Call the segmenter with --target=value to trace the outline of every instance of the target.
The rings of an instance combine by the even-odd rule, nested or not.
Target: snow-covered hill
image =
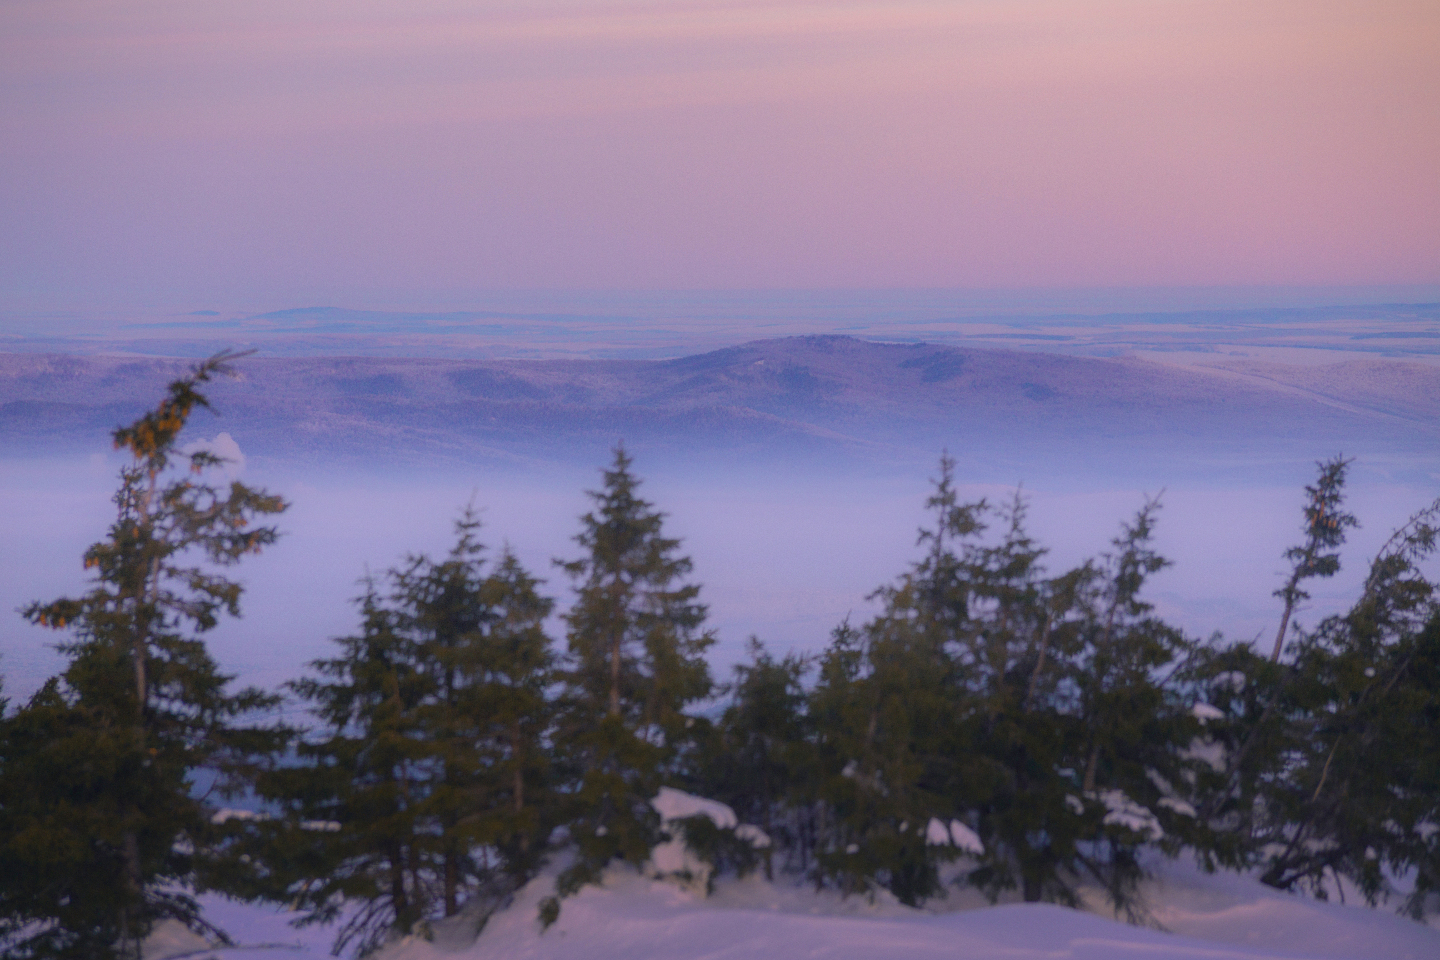
[[[829,960],[926,960],[943,957],[970,960],[1186,960],[1270,960],[1276,958],[1327,960],[1433,960],[1440,957],[1440,930],[1376,910],[1286,895],[1234,874],[1206,875],[1185,860],[1158,863],[1144,893],[1156,928],[1130,926],[1097,914],[1048,905],[1009,904],[991,907],[972,893],[957,893],[925,910],[912,910],[882,896],[871,901],[760,879],[722,880],[708,899],[667,882],[645,878],[625,867],[610,870],[604,888],[588,888],[565,902],[559,921],[543,933],[536,920],[539,901],[553,891],[553,874],[534,880],[473,939],[474,919],[460,918],[438,925],[431,940],[412,938],[389,946],[376,955],[378,960],[695,960],[822,958]],[[328,955],[330,932],[322,929],[293,930],[286,913],[210,898],[206,915],[229,931],[241,946],[213,951],[177,930],[153,938],[146,960],[177,956],[298,960]]]

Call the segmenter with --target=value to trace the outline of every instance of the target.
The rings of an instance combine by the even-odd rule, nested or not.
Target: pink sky
[[[37,308],[123,303],[357,303],[517,289],[1092,286],[1440,283],[1440,3],[1381,0],[960,0],[925,2],[639,0],[333,0],[8,0],[0,6],[0,299]]]

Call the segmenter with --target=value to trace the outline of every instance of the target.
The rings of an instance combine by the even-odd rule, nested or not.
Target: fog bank
[[[366,571],[379,574],[412,553],[444,554],[455,516],[471,498],[484,519],[483,540],[495,554],[508,543],[563,610],[570,600],[569,580],[551,561],[576,557],[577,517],[589,507],[584,491],[599,486],[599,470],[566,467],[532,475],[478,471],[465,475],[340,473],[326,468],[252,467],[242,479],[284,495],[293,505],[280,520],[281,542],[231,571],[246,584],[242,620],[225,622],[210,635],[211,649],[224,668],[246,682],[273,687],[303,672],[308,661],[331,654],[330,638],[355,630],[359,619],[351,602]],[[718,679],[726,676],[753,633],[777,650],[819,651],[842,619],[864,620],[874,609],[867,596],[902,572],[913,558],[931,471],[833,475],[648,471],[642,459],[634,467],[645,482],[640,492],[668,514],[667,533],[682,538],[718,639],[710,657]],[[1284,577],[1283,550],[1299,539],[1303,492],[1298,485],[1205,486],[1181,483],[1164,491],[1157,545],[1175,564],[1155,577],[1148,594],[1160,613],[1192,635],[1270,641],[1278,618],[1278,602],[1271,595]],[[61,635],[25,624],[16,608],[85,589],[80,557],[113,520],[116,456],[68,460],[0,461],[0,495],[11,508],[0,515],[0,668],[11,701],[27,696],[63,663],[51,646]],[[1103,551],[1150,491],[1079,477],[1025,487],[1033,535],[1052,550],[1046,565],[1055,573]],[[1308,625],[1350,603],[1369,559],[1395,526],[1433,497],[1433,490],[1385,482],[1361,463],[1355,472],[1348,502],[1363,524],[1345,548],[1341,575],[1316,584],[1298,620]],[[1014,488],[971,485],[961,489],[966,498],[1008,499]],[[563,625],[557,616],[551,633],[563,648]]]

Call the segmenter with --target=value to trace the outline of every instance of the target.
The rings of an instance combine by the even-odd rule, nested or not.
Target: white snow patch
[[[1440,955],[1440,931],[1381,910],[1323,902],[1274,890],[1243,874],[1202,872],[1188,857],[1173,861],[1147,852],[1143,863],[1152,876],[1139,890],[1155,921],[1172,933],[1114,922],[1101,889],[1082,890],[1097,915],[1045,904],[986,906],[983,898],[959,890],[919,911],[902,906],[883,889],[873,897],[845,896],[798,881],[767,882],[761,876],[719,880],[714,896],[705,898],[623,868],[607,870],[603,887],[588,887],[565,901],[558,922],[543,932],[536,919],[540,899],[554,894],[555,867],[520,890],[511,906],[495,913],[472,944],[473,928],[451,931],[456,921],[436,921],[434,942],[417,937],[382,949],[373,960],[785,960],[814,956],[832,960],[931,960],[958,956],[971,960],[1297,960],[1432,960]],[[241,947],[212,949],[200,956],[228,960],[323,960],[335,928],[288,926],[299,914],[202,895],[205,917],[228,931]]]
[[[949,845],[951,841],[950,833],[945,823],[937,818],[931,818],[927,824],[926,833],[926,845]]]
[[[1187,802],[1173,797],[1162,797],[1158,802],[1159,806],[1169,809],[1181,815],[1192,818],[1197,817],[1197,812],[1193,806]]]
[[[230,820],[259,821],[269,819],[266,815],[253,811],[229,808],[219,808],[211,817],[212,824],[220,825]]]
[[[1123,827],[1143,836],[1148,840],[1155,841],[1164,837],[1164,832],[1153,812],[1130,798],[1121,790],[1113,789],[1099,792],[1094,796],[1106,806],[1107,812],[1102,824]]]
[[[949,833],[954,846],[962,852],[977,856],[983,855],[985,851],[984,845],[976,833],[969,827],[960,821],[952,819],[949,824]]]
[[[174,919],[166,919],[155,926],[148,937],[141,944],[141,960],[167,960],[207,950],[211,946],[210,941],[192,931],[179,921]]]
[[[1223,772],[1226,768],[1226,752],[1223,744],[1209,739],[1195,738],[1180,754],[1183,758],[1203,761],[1216,772]]]
[[[1203,724],[1211,720],[1220,720],[1225,718],[1225,713],[1219,709],[1207,703],[1198,702],[1191,707],[1191,713]]]
[[[697,796],[674,788],[662,787],[650,804],[660,814],[663,826],[671,839],[655,846],[652,850],[647,872],[654,876],[671,878],[700,891],[706,889],[713,869],[711,865],[693,853],[686,842],[683,821],[698,816],[707,817],[718,829],[736,829],[738,820],[732,808],[721,802]],[[764,837],[767,845],[770,838]]]
[[[1084,803],[1077,797],[1072,794],[1067,794],[1065,798],[1065,802],[1068,809],[1077,816],[1083,815],[1085,811]]]
[[[734,833],[737,839],[748,842],[753,849],[764,849],[770,847],[772,842],[768,834],[761,828],[752,824],[742,823],[735,828]]]
[[[702,815],[708,817],[719,829],[732,829],[737,826],[738,820],[732,808],[722,802],[700,797],[671,787],[662,787],[650,805],[660,814],[662,821],[667,823]]]
[[[301,829],[320,832],[339,832],[342,826],[341,823],[337,821],[317,820],[308,820],[299,822]]]

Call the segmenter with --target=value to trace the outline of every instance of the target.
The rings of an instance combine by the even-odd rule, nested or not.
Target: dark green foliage
[[[736,834],[735,829],[717,827],[707,814],[667,822],[667,832],[678,831],[688,851],[709,866],[710,870],[706,878],[706,893],[713,892],[716,877],[726,873],[743,878],[753,871],[764,859],[765,850],[757,850],[749,840]],[[689,880],[695,879],[687,874],[681,874]]]
[[[170,385],[168,397],[154,410],[113,436],[134,458],[121,472],[117,516],[107,538],[85,552],[85,567],[95,571],[93,590],[78,598],[33,604],[23,612],[34,623],[71,631],[74,638],[59,645],[70,664],[4,725],[5,784],[0,826],[0,896],[4,921],[15,938],[7,949],[14,956],[138,956],[139,943],[157,921],[173,917],[204,931],[193,900],[179,890],[218,882],[231,872],[224,832],[211,823],[211,807],[192,795],[190,777],[201,770],[213,773],[220,796],[242,787],[252,756],[273,749],[285,731],[236,725],[245,715],[270,707],[276,699],[251,688],[233,693],[200,639],[225,613],[238,616],[241,586],[214,572],[276,541],[277,531],[253,521],[286,508],[281,499],[235,482],[222,489],[205,482],[204,470],[221,462],[208,452],[182,453],[176,443],[193,409],[209,405],[198,386],[228,369],[229,355],[218,355]]]
[[[324,731],[296,746],[299,763],[281,763],[259,779],[258,792],[285,807],[286,818],[252,826],[263,861],[272,864],[271,896],[284,897],[307,911],[306,923],[336,919],[344,897],[366,903],[337,933],[335,948],[367,953],[394,934],[424,932],[432,917],[455,915],[465,903],[492,907],[534,871],[553,820],[555,799],[548,768],[549,705],[544,694],[552,682],[552,655],[542,625],[552,603],[537,593],[537,583],[507,551],[487,572],[475,534],[479,523],[468,510],[456,524],[457,544],[443,562],[418,555],[387,576],[387,596],[372,581],[361,599],[362,632],[339,640],[341,655],[312,664],[318,675],[291,685],[311,705]]]
[[[224,613],[237,614],[241,588],[215,571],[274,542],[276,530],[253,524],[285,503],[237,483],[220,490],[203,482],[214,456],[178,454],[177,436],[226,356],[201,364],[156,410],[114,436],[135,458],[122,472],[116,525],[84,557],[96,585],[86,596],[28,607],[32,622],[70,630],[67,669],[15,712],[0,704],[0,949],[12,957],[135,957],[144,934],[166,917],[208,932],[191,894],[209,889],[292,904],[310,924],[344,918],[334,948],[365,954],[398,934],[427,934],[432,920],[465,914],[478,926],[542,865],[553,827],[566,828],[573,858],[539,909],[544,927],[558,919],[561,902],[617,859],[640,867],[670,830],[719,872],[799,873],[849,894],[887,891],[912,906],[942,893],[948,877],[988,893],[1078,905],[1081,884],[1098,883],[1128,920],[1146,918],[1137,893],[1144,847],[1191,850],[1208,868],[1261,869],[1266,883],[1326,895],[1342,877],[1375,904],[1397,874],[1415,880],[1402,908],[1421,919],[1440,886],[1440,605],[1421,566],[1436,550],[1440,501],[1415,516],[1376,556],[1355,606],[1306,630],[1291,623],[1308,579],[1333,575],[1352,516],[1342,509],[1347,460],[1322,462],[1304,509],[1306,542],[1285,552],[1290,565],[1274,656],[1218,638],[1197,645],[1161,619],[1144,597],[1149,580],[1169,565],[1153,546],[1158,500],[1147,501],[1104,553],[1056,576],[1043,566],[1047,550],[1028,533],[1025,500],[961,502],[950,458],[942,458],[916,563],[872,596],[880,611],[865,624],[842,623],[819,657],[773,656],[755,638],[713,720],[686,712],[715,692],[703,654],[713,641],[690,569],[619,448],[576,538],[584,556],[561,565],[576,583],[562,661],[542,629],[554,605],[508,551],[488,562],[472,510],[464,511],[446,557],[414,556],[364,587],[359,630],[292,687],[318,721],[308,734],[243,722],[278,701],[257,690],[231,691],[201,640]],[[704,816],[663,825],[651,801],[666,783],[724,801],[773,841],[760,849]],[[208,799],[251,788],[271,813],[221,816]],[[985,849],[958,849],[972,829]]]
[[[338,639],[341,655],[311,664],[319,676],[293,682],[294,691],[310,704],[324,731],[297,744],[298,765],[282,767],[259,779],[259,794],[285,808],[287,818],[259,828],[271,843],[266,860],[279,868],[275,877],[285,885],[275,896],[291,895],[309,922],[330,922],[338,916],[345,897],[367,905],[336,932],[336,953],[353,943],[362,954],[383,942],[392,930],[409,934],[431,911],[434,902],[427,869],[435,840],[421,821],[430,747],[421,739],[418,709],[428,689],[414,645],[371,582],[361,600],[362,624],[359,635]]]
[[[1422,575],[1418,564],[1435,551],[1439,501],[1394,534],[1372,563],[1359,601],[1345,614],[1331,617],[1300,637],[1282,699],[1289,735],[1262,792],[1265,816],[1259,819],[1259,841],[1268,845],[1261,855],[1265,882],[1286,888],[1300,884],[1324,896],[1326,872],[1350,879],[1372,903],[1388,890],[1383,869],[1417,872],[1416,895],[1406,904],[1412,915],[1421,916],[1425,896],[1440,880],[1440,850],[1432,825],[1440,815],[1440,693],[1440,614],[1433,585]]]
[[[803,855],[807,851],[807,822],[797,811],[814,792],[815,749],[803,680],[808,669],[808,660],[793,654],[775,660],[755,637],[750,640],[750,663],[735,666],[730,703],[715,728],[703,728],[710,735],[697,752],[696,790],[730,805],[741,821],[758,825],[774,842],[759,853],[768,878],[774,875],[773,855],[776,849]]]
[[[419,723],[439,768],[424,807],[443,832],[442,900],[446,916],[456,913],[460,889],[470,877],[481,878],[489,867],[476,862],[471,850],[494,851],[510,881],[523,879],[533,870],[554,809],[546,739],[552,719],[545,693],[554,679],[554,658],[542,626],[554,603],[537,592],[538,583],[507,550],[486,577],[481,577],[480,546],[473,538],[479,523],[468,509],[457,525],[457,543],[448,559],[439,563],[416,557],[395,578],[395,590],[415,640],[431,688],[419,711]]]
[[[1258,797],[1291,735],[1281,703],[1290,669],[1257,652],[1248,642],[1225,644],[1219,636],[1194,650],[1174,675],[1173,684],[1189,702],[1208,704],[1222,715],[1203,724],[1186,752],[1192,759],[1186,779],[1197,814],[1185,839],[1205,868],[1243,869],[1250,865],[1255,852],[1256,814],[1264,808]]]
[[[1161,671],[1190,649],[1179,633],[1156,618],[1139,595],[1148,577],[1166,565],[1150,546],[1157,503],[1149,502],[1115,542],[1115,552],[1051,579],[1040,564],[1045,552],[1027,532],[1025,503],[1018,495],[1004,507],[960,502],[954,486],[953,462],[944,457],[930,506],[936,521],[919,536],[925,555],[896,585],[878,591],[884,612],[860,629],[842,625],[823,657],[807,715],[814,737],[815,877],[855,893],[881,883],[903,902],[915,904],[940,891],[940,866],[960,852],[947,840],[926,836],[931,820],[959,821],[977,831],[986,848],[968,870],[967,880],[992,894],[1019,887],[1025,899],[1075,903],[1082,874],[1102,882],[1118,909],[1133,909],[1139,846],[1161,839],[1160,823],[1185,831],[1172,809],[1150,812],[1164,795],[1175,809],[1184,809],[1169,783],[1189,771],[1180,751],[1199,729],[1178,692],[1161,684]],[[999,535],[987,536],[995,519]]]
[[[1218,759],[1215,770],[1198,769],[1194,785],[1200,808],[1196,833],[1187,838],[1204,861],[1236,868],[1260,867],[1265,882],[1287,889],[1300,887],[1324,898],[1344,877],[1373,904],[1391,894],[1386,874],[1411,875],[1415,887],[1402,906],[1419,919],[1440,878],[1440,850],[1433,825],[1440,816],[1440,685],[1440,633],[1434,587],[1419,568],[1436,547],[1439,500],[1398,530],[1373,561],[1357,603],[1345,614],[1328,617],[1310,631],[1295,629],[1288,662],[1275,662],[1240,645],[1197,651],[1182,677],[1224,714],[1209,724],[1202,739]],[[1345,460],[1322,463],[1305,512],[1311,542],[1286,554],[1297,565],[1280,599],[1285,600],[1284,623],[1303,594],[1294,589],[1302,576],[1327,575],[1338,569],[1338,555],[1318,552],[1339,545],[1354,520],[1342,510]]]
[[[562,718],[556,744],[579,781],[571,800],[570,832],[575,846],[575,862],[560,878],[560,893],[567,894],[596,879],[606,863],[619,857],[639,867],[659,838],[659,819],[650,805],[668,765],[673,764],[691,733],[693,722],[683,708],[711,693],[711,679],[703,654],[714,638],[702,629],[706,608],[697,602],[699,586],[683,582],[692,567],[689,558],[678,555],[679,541],[663,536],[663,515],[636,494],[639,482],[630,471],[631,458],[618,446],[612,468],[604,472],[604,489],[589,493],[595,508],[581,518],[582,529],[575,539],[587,555],[562,565],[576,582],[576,600],[567,615],[569,653]]]
[[[1287,549],[1285,557],[1292,565],[1292,571],[1287,583],[1274,594],[1284,601],[1284,608],[1271,659],[1279,661],[1292,615],[1298,603],[1310,597],[1300,585],[1304,580],[1332,576],[1340,570],[1339,553],[1334,551],[1344,543],[1347,529],[1359,526],[1356,518],[1342,509],[1345,475],[1351,461],[1338,456],[1330,460],[1318,463],[1319,473],[1315,484],[1306,487],[1307,503],[1304,509],[1306,543]]]

